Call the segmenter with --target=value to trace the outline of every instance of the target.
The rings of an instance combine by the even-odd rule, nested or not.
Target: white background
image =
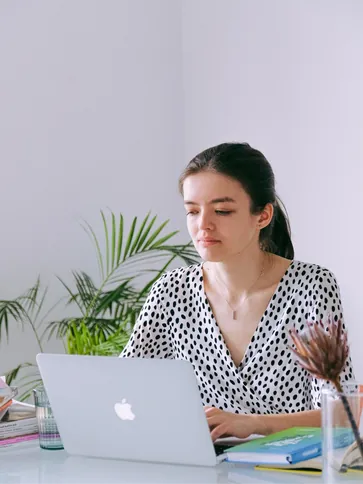
[[[179,173],[190,158],[207,146],[230,140],[247,141],[266,155],[275,170],[278,192],[289,210],[297,259],[321,264],[335,272],[341,288],[357,377],[363,379],[361,296],[363,266],[361,209],[363,142],[363,28],[363,3],[358,0],[227,0],[51,0],[18,1],[0,0],[0,155],[1,171],[0,204],[1,235],[0,268],[0,299],[16,297],[33,283],[38,275],[51,286],[49,305],[65,294],[55,277],[56,273],[71,282],[70,271],[78,268],[97,276],[96,261],[89,242],[79,224],[84,218],[101,233],[99,210],[110,208],[129,217],[154,212],[161,221],[170,218],[170,230],[181,229],[181,239],[188,240],[181,200],[176,188]],[[12,327],[9,345],[3,337],[0,348],[0,374],[26,359],[33,362],[37,347],[31,332]],[[53,341],[46,347],[51,351],[62,351],[60,342]],[[60,307],[52,316],[60,318],[66,314]]]

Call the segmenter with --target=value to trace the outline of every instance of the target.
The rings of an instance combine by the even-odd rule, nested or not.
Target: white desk
[[[64,451],[50,451],[40,449],[37,441],[22,448],[0,450],[0,484],[33,484],[37,483],[50,484],[71,484],[87,483],[99,484],[103,483],[134,484],[204,484],[249,483],[260,484],[269,483],[322,484],[322,478],[272,472],[255,471],[252,467],[234,464],[221,463],[214,468],[134,462],[89,458],[70,456]]]

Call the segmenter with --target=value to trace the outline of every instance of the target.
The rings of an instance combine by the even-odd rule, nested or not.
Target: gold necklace
[[[264,272],[265,264],[265,259],[263,262],[262,268],[258,277],[257,278],[248,289],[247,291],[247,295],[245,296],[241,302],[239,302],[235,309],[233,309],[227,298],[223,297],[231,309],[232,311],[232,318],[233,320],[237,320],[237,309],[239,309],[241,305],[243,305],[250,295],[249,293],[262,276]],[[214,277],[221,282],[228,292],[228,289],[224,282],[220,279],[219,278],[215,272]]]

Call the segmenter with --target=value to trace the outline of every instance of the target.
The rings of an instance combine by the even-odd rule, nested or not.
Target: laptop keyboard
[[[217,456],[221,455],[225,450],[233,446],[232,444],[214,443],[214,447],[216,455]]]

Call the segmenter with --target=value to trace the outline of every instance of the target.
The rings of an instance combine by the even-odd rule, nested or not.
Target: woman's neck
[[[271,255],[264,252],[259,248],[255,250],[246,252],[242,254],[238,254],[222,262],[205,262],[204,267],[207,273],[208,283],[208,287],[216,291],[222,291],[228,298],[230,302],[238,300],[243,296],[248,294],[250,290],[255,289],[263,277],[271,267],[272,261]]]

